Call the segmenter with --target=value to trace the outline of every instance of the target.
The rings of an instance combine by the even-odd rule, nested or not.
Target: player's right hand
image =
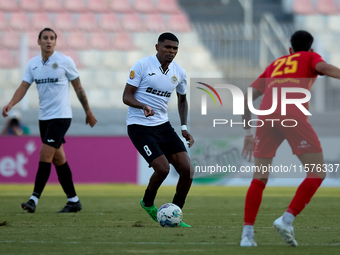
[[[97,123],[97,119],[95,117],[92,113],[90,113],[86,115],[86,124],[88,124],[92,127]]]
[[[3,108],[2,115],[3,117],[7,117],[8,116],[7,112],[9,112],[12,108],[12,106],[11,105],[7,105]]]
[[[145,117],[152,116],[155,114],[151,107],[147,105],[144,105],[143,109],[145,116]]]
[[[250,136],[245,136],[244,141],[244,146],[242,152],[242,156],[246,159],[248,158],[249,163],[250,162],[252,157],[254,146],[254,142],[255,140],[253,136],[252,135]]]

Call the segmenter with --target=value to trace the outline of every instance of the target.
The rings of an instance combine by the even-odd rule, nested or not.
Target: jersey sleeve
[[[314,52],[311,55],[311,64],[312,68],[315,73],[315,74],[322,75],[324,75],[319,73],[318,73],[315,68],[316,64],[320,62],[325,62],[322,57],[318,54]]]
[[[177,86],[176,87],[176,92],[180,94],[180,95],[184,95],[186,94],[187,84],[187,80],[186,73],[184,72],[181,80]]]
[[[31,63],[30,61],[27,65],[23,78],[23,81],[28,82],[26,83],[32,84],[34,80],[33,76],[31,70],[32,72],[31,64],[29,63]]]
[[[139,87],[141,81],[143,76],[143,65],[141,61],[140,60],[136,62],[130,70],[130,73],[129,78],[128,78],[126,83],[136,87]]]
[[[79,73],[78,72],[75,64],[72,58],[68,57],[68,61],[66,65],[66,75],[69,81],[73,81],[75,79],[79,77]]]
[[[266,82],[265,80],[266,76],[266,71],[268,70],[266,70],[251,84],[251,88],[252,87],[258,90],[263,94],[265,90]]]

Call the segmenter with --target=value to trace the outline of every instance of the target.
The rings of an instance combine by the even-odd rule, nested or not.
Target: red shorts
[[[321,144],[314,130],[309,122],[307,116],[300,117],[292,116],[271,115],[269,116],[261,116],[259,119],[263,121],[264,125],[256,128],[256,132],[254,150],[254,157],[265,158],[270,158],[274,157],[278,148],[282,142],[283,142],[286,138],[292,149],[293,154],[299,155],[307,153],[317,153],[322,152]],[[284,121],[283,124],[286,126],[293,126],[297,123],[296,127],[283,127],[282,121],[288,119],[293,119],[297,121]],[[258,121],[257,126],[263,125],[261,121]],[[276,121],[268,121],[268,119],[276,119]]]

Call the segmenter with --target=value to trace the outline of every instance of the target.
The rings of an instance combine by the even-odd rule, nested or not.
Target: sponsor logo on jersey
[[[56,70],[58,68],[58,64],[57,63],[53,63],[55,64],[52,64],[52,69]]]
[[[157,96],[170,97],[171,95],[171,93],[167,91],[162,91],[151,88],[153,87],[148,87],[146,90],[146,92],[157,95]]]
[[[58,78],[48,78],[44,79],[36,79],[34,80],[36,84],[50,83],[54,83],[58,82]]]
[[[131,80],[135,78],[135,71],[131,70],[130,75],[131,76],[129,76]]]
[[[174,74],[171,78],[171,82],[174,84],[176,84],[178,80],[176,76]]]

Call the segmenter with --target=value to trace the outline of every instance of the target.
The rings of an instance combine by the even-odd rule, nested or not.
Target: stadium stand
[[[110,6],[110,7],[113,12],[122,13],[127,13],[132,12],[132,6],[130,5],[130,1],[122,0],[112,0]]]
[[[0,0],[0,10],[3,11],[10,12],[14,12],[18,10],[18,7],[16,1]]]
[[[87,5],[87,7],[88,11],[96,13],[103,13],[108,12],[107,0],[88,0]]]
[[[145,13],[155,13],[156,11],[156,9],[154,5],[152,0],[135,0],[134,4],[134,8],[136,12]]]
[[[90,31],[88,32],[95,31],[96,31],[97,27],[97,24],[95,15],[91,13],[82,13],[78,15],[78,20],[75,26],[76,28],[85,31]]]
[[[135,32],[139,32],[143,31],[142,21],[140,15],[137,13],[128,13],[124,15],[122,22],[123,27],[126,31]]]
[[[326,15],[334,15],[338,13],[338,10],[336,5],[336,1],[332,0],[318,0],[317,3],[316,7],[317,5],[316,11],[319,13]]]
[[[12,29],[20,31],[25,31],[30,28],[30,24],[27,13],[21,12],[13,12],[12,14],[11,12],[10,22],[9,24]]]
[[[62,0],[52,0],[54,1],[48,0],[42,0],[42,9],[47,12],[60,12],[64,11],[64,8],[62,4]]]
[[[73,30],[74,28],[74,26],[72,14],[68,13],[57,13],[55,21],[55,26],[57,30],[68,31]]]
[[[294,3],[293,7],[293,11],[298,14],[302,14],[307,15],[313,14],[315,13],[313,3],[311,0],[295,0]]]
[[[73,12],[77,12],[77,13],[86,11],[86,8],[84,2],[81,0],[73,0],[71,1],[66,1],[64,2],[64,6],[66,10],[66,11]]]
[[[176,0],[158,0],[157,5],[157,11],[162,12],[160,13],[177,14],[181,12],[179,5],[178,7],[178,5]]]
[[[165,24],[163,15],[156,13],[152,13],[147,15],[144,24],[146,31],[159,32],[165,31],[166,27],[166,24]]]
[[[40,11],[40,1],[38,0],[21,0],[20,4],[20,8],[25,11],[31,12],[35,12]]]
[[[7,30],[8,26],[5,13],[1,12],[0,13],[0,30],[2,31]]]
[[[109,13],[107,14],[103,14],[101,15],[100,26],[101,29],[108,32],[116,32],[121,31],[122,28],[118,17],[115,13]]]
[[[43,13],[34,13],[32,19],[32,28],[40,31],[45,27],[52,27],[51,19],[49,14],[45,12],[41,12]]]
[[[20,37],[18,32],[10,31],[6,31],[2,33],[1,38],[1,46],[6,49],[14,49],[18,50],[19,49],[20,41]]]
[[[87,35],[84,33],[76,31],[77,32],[74,32],[70,33],[67,39],[68,46],[72,49],[75,50],[85,50],[89,49]]]

